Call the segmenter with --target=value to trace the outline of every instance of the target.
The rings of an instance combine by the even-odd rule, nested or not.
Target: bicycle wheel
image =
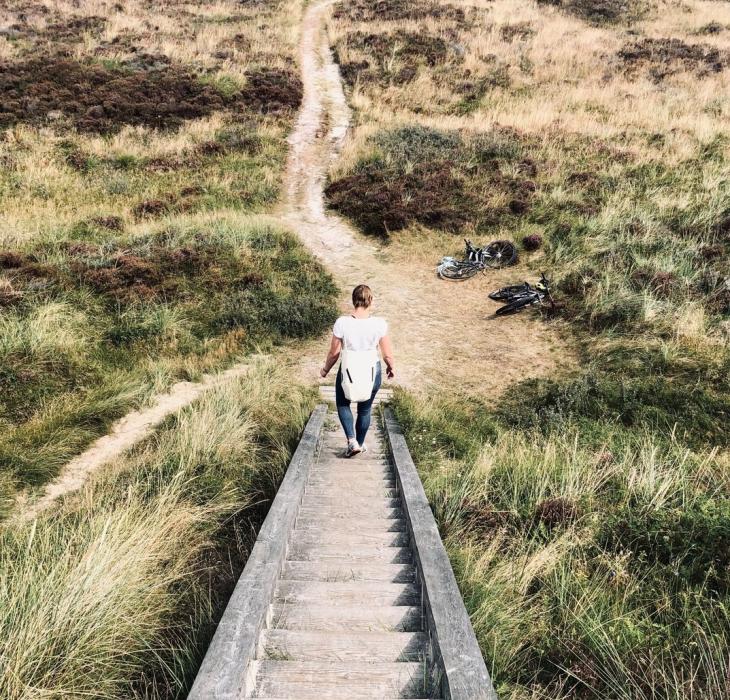
[[[490,299],[497,301],[502,301],[500,300],[508,301],[520,294],[529,291],[529,283],[522,283],[524,284],[507,286],[493,292],[488,295]]]
[[[439,268],[438,272],[441,277],[447,279],[457,281],[468,279],[476,275],[480,268],[480,266],[472,263],[456,261],[452,263]]]
[[[509,303],[501,307],[496,310],[496,315],[501,316],[515,313],[528,306],[539,303],[539,297],[535,294],[529,294],[515,299]]]
[[[492,268],[500,268],[512,265],[516,263],[518,258],[518,252],[516,247],[511,241],[505,240],[499,240],[491,243],[484,249],[486,254],[484,260],[487,265]]]

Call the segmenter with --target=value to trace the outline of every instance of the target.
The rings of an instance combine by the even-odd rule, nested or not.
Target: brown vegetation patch
[[[0,31],[0,35],[15,41],[22,41],[30,43],[36,51],[41,43],[47,43],[46,49],[56,53],[66,55],[70,54],[71,46],[83,40],[86,35],[99,36],[106,25],[106,18],[98,16],[76,16],[63,20],[59,19],[48,23],[42,28],[35,27],[31,21],[37,13],[19,12],[17,22]]]
[[[224,97],[211,86],[203,84],[185,70],[170,68],[152,72],[111,70],[99,65],[81,63],[73,60],[55,59],[47,56],[25,62],[0,66],[0,92],[4,97],[0,113],[0,127],[20,122],[40,122],[56,112],[64,115],[81,131],[105,133],[114,131],[124,124],[164,127],[177,127],[186,119],[201,117],[223,108],[226,103]]]
[[[16,285],[17,290],[11,290],[14,298],[23,291],[44,289],[56,282],[58,278],[58,270],[54,267],[39,262],[35,256],[14,251],[2,251],[0,255],[0,269],[7,272]]]
[[[354,32],[349,34],[336,45],[335,50],[344,80],[351,86],[359,81],[366,85],[404,84],[411,81],[416,77],[419,66],[425,65],[430,67],[457,58],[457,54],[449,49],[448,43],[439,37],[420,32],[398,30],[392,33],[376,33]],[[361,60],[345,62],[338,59],[345,47],[365,55]]]
[[[637,268],[631,275],[632,281],[640,288],[645,288],[650,290],[657,296],[661,298],[668,298],[679,282],[677,276],[670,272],[656,271],[645,268]]]
[[[544,500],[538,504],[535,511],[535,516],[538,521],[551,528],[564,524],[572,522],[579,516],[579,510],[576,504],[569,499],[561,497],[557,497]]]
[[[248,71],[246,84],[241,92],[241,97],[246,106],[263,113],[275,113],[298,109],[303,95],[303,85],[297,74],[292,71],[268,68],[258,68]]]
[[[612,24],[635,21],[645,16],[649,9],[649,4],[643,0],[537,0],[538,4],[558,7],[568,13],[594,24]]]
[[[118,232],[123,230],[124,226],[124,222],[122,218],[118,216],[111,215],[107,216],[103,216],[93,217],[90,221],[91,224],[96,227]]]
[[[368,0],[355,0],[351,2],[338,4],[332,15],[337,19],[344,19],[353,22],[391,21],[410,20],[421,20],[427,18],[455,21],[462,24],[465,20],[465,14],[463,9],[446,3],[442,4],[434,0],[376,0],[372,2]]]
[[[325,194],[331,206],[344,215],[353,218],[365,233],[376,235],[386,235],[392,231],[400,230],[415,222],[451,231],[461,230],[467,222],[467,212],[474,209],[476,204],[464,190],[463,180],[456,175],[452,166],[448,161],[416,165],[410,173],[392,174],[378,165],[370,165],[360,172],[331,183],[326,189]]]
[[[631,75],[645,70],[654,81],[658,82],[669,76],[682,72],[691,71],[701,77],[709,74],[721,72],[730,65],[730,53],[706,44],[688,44],[677,38],[668,38],[660,39],[644,38],[644,39],[626,44],[617,54],[627,74]]]
[[[512,130],[500,128],[465,140],[457,133],[412,125],[378,133],[371,138],[377,150],[370,158],[357,164],[352,172],[329,184],[325,191],[329,206],[353,220],[366,234],[384,236],[415,223],[451,232],[459,232],[467,228],[479,231],[524,215],[530,210],[537,187],[535,182],[524,175],[538,173],[535,162],[524,157],[522,136]]]
[[[522,242],[523,248],[527,251],[533,251],[537,250],[541,248],[543,244],[543,237],[539,234],[530,234],[523,237]]]
[[[105,296],[112,298],[116,302],[129,303],[139,300],[168,297],[177,294],[185,284],[183,276],[198,275],[212,263],[212,257],[204,252],[185,247],[170,249],[159,246],[153,246],[148,250],[141,252],[116,251],[108,258],[93,260],[84,255],[71,262],[71,271],[82,284]]]
[[[478,228],[495,225],[510,215],[522,215],[528,211],[534,186],[502,176],[496,169],[487,176],[481,174],[478,187],[463,176],[450,160],[416,164],[410,172],[395,173],[377,164],[371,164],[354,174],[331,183],[325,191],[328,202],[333,209],[354,220],[364,232],[373,235],[387,236],[389,232],[400,230],[414,223],[451,232],[460,232],[467,226]],[[491,193],[504,192],[516,195],[509,203],[508,207],[492,206],[482,201],[478,194],[482,187],[487,188]]]
[[[160,199],[149,199],[136,204],[132,211],[134,216],[139,219],[159,216],[171,210],[171,202]]]
[[[496,511],[487,503],[465,498],[460,505],[460,511],[463,515],[465,525],[468,531],[475,534],[486,534],[507,528],[514,523],[514,514],[507,511]]]
[[[30,262],[30,258],[23,254],[12,251],[0,251],[0,269],[17,269]]]
[[[527,40],[535,34],[535,31],[529,22],[521,22],[513,24],[506,24],[500,27],[500,35],[504,41],[511,43],[516,39],[523,40]]]

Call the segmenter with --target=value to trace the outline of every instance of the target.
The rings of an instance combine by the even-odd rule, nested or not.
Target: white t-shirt
[[[334,336],[343,340],[348,350],[363,351],[377,349],[379,342],[388,332],[387,322],[384,318],[373,317],[358,319],[350,315],[338,317],[334,325],[333,332]]]

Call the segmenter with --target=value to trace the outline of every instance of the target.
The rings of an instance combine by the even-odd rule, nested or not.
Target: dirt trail
[[[411,389],[427,389],[429,385],[451,383],[492,397],[517,378],[546,374],[566,351],[551,328],[531,314],[496,320],[486,292],[528,273],[505,270],[462,283],[449,283],[438,279],[433,272],[441,253],[434,251],[433,267],[416,262],[388,262],[388,248],[363,237],[344,221],[325,210],[323,190],[328,169],[339,154],[349,129],[350,113],[339,72],[328,43],[325,24],[334,0],[321,0],[309,6],[303,20],[300,49],[304,97],[300,115],[290,139],[290,154],[286,181],[287,197],[283,219],[334,275],[345,291],[360,283],[370,284],[376,297],[376,312],[388,319],[396,352],[397,382]],[[321,341],[298,348],[296,360],[307,382],[316,377],[325,352],[325,344]],[[348,306],[348,298],[342,298],[343,310]]]
[[[131,412],[115,423],[110,433],[96,440],[88,449],[66,464],[57,478],[46,486],[41,496],[29,504],[20,499],[16,509],[16,519],[23,521],[32,520],[49,507],[59,498],[81,488],[93,472],[117,458],[136,444],[146,438],[169,416],[192,403],[206,391],[228,380],[243,376],[249,371],[249,365],[240,364],[218,374],[205,375],[199,382],[179,382],[172,386],[169,391],[155,397],[151,406]]]

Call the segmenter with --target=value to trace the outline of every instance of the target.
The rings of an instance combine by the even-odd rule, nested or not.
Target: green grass
[[[595,418],[591,429],[586,416],[537,429],[515,427],[506,419],[508,402],[493,411],[471,399],[422,401],[400,392],[395,403],[437,519],[484,654],[490,664],[500,697],[601,698],[720,698],[725,694],[730,646],[730,558],[730,487],[727,458],[709,448],[689,449],[668,434],[647,426],[630,429]]]
[[[193,223],[183,221],[158,227],[145,236],[106,235],[101,243],[93,235],[81,240],[51,242],[14,251],[19,258],[5,267],[18,297],[0,318],[0,424],[4,425],[0,442],[0,463],[6,476],[2,501],[8,502],[10,486],[39,486],[58,473],[59,468],[93,438],[104,433],[111,421],[176,379],[195,377],[201,370],[224,365],[253,351],[266,351],[285,341],[317,335],[334,320],[336,289],[329,276],[292,235],[264,221],[227,214]]]
[[[257,366],[250,376],[212,390],[172,420],[158,434],[93,478],[80,494],[66,498],[57,509],[26,525],[6,524],[0,533],[0,696],[9,700],[32,697],[161,698],[185,697],[222,609],[234,584],[313,403],[312,393],[295,388],[281,369],[270,363]]]

